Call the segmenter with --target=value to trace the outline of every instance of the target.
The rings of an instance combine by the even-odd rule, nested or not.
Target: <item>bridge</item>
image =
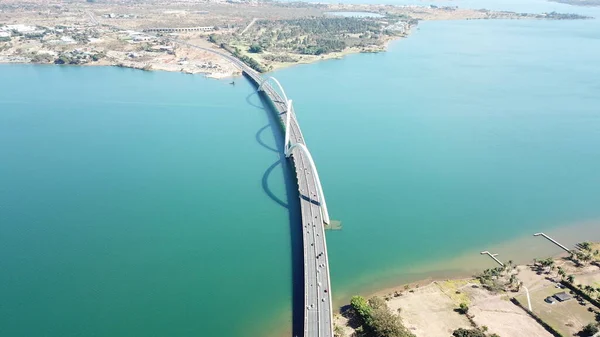
[[[331,224],[322,187],[314,161],[307,147],[293,108],[292,101],[287,97],[281,84],[273,77],[266,79],[235,57],[220,51],[194,45],[187,42],[175,39],[169,40],[189,47],[214,53],[230,61],[243,72],[244,76],[251,81],[271,104],[274,111],[279,117],[285,132],[284,145],[285,156],[292,159],[295,167],[301,209],[303,241],[304,271],[304,337],[333,337],[333,314],[329,267],[325,234],[325,224]],[[271,82],[277,86],[279,92],[274,89]]]
[[[159,27],[147,28],[142,31],[146,32],[180,32],[201,31],[213,31],[215,27],[213,26],[207,26],[203,27]]]
[[[322,187],[314,161],[307,147],[292,106],[292,100],[288,99],[282,86],[275,78],[271,77],[265,79],[237,58],[220,51],[191,44],[185,41],[169,38],[173,42],[216,54],[228,60],[241,70],[246,77],[251,81],[271,104],[274,111],[280,118],[285,131],[284,146],[285,156],[292,159],[294,164],[298,186],[302,221],[304,268],[304,337],[333,337],[333,319],[332,302],[329,267],[325,234],[325,224],[331,224]],[[99,24],[91,12],[86,12],[94,25]],[[280,92],[272,88],[271,81],[277,86]],[[122,28],[107,25],[107,26],[122,30]]]
[[[332,302],[329,267],[325,234],[325,225],[330,223],[325,197],[314,161],[307,147],[293,109],[292,100],[288,99],[282,86],[274,77],[264,79],[259,74],[244,66],[243,73],[250,81],[254,83],[272,105],[273,110],[279,117],[285,130],[284,147],[285,157],[291,157],[294,164],[298,186],[302,221],[304,264],[304,337],[333,337]],[[280,91],[275,90],[271,84],[275,84]]]

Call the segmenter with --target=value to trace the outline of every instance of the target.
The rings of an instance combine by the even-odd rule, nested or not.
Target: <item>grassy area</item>
[[[212,35],[211,42],[218,44],[225,43],[237,51],[238,57],[253,58],[263,69],[270,70],[285,65],[313,62],[317,60],[338,57],[349,51],[356,52],[372,52],[385,50],[386,42],[395,36],[404,36],[414,22],[407,18],[393,16],[384,19],[366,18],[310,17],[281,20],[259,20],[243,34],[239,32],[231,32]]]
[[[463,279],[461,280],[452,280],[440,281],[436,282],[441,291],[449,297],[457,306],[462,303],[470,304],[470,299],[468,295],[459,289],[469,283],[476,284],[480,284],[478,280],[472,279]]]
[[[568,293],[568,290],[548,286],[530,292],[532,308],[533,312],[548,324],[566,336],[575,334],[581,330],[583,326],[591,322],[595,322],[595,315],[587,309],[591,306],[588,302],[585,306],[578,303],[574,298],[563,302],[557,302],[553,304],[546,303],[544,299],[557,293],[565,291]],[[515,298],[525,307],[527,307],[527,299],[525,295],[520,295]]]

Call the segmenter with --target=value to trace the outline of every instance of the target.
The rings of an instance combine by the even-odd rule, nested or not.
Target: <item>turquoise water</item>
[[[257,322],[266,323],[290,313],[291,263],[288,211],[274,203],[262,189],[263,176],[271,190],[285,200],[281,166],[276,166],[268,176],[264,173],[279,157],[259,144],[256,137],[267,145],[275,144],[270,128],[259,131],[269,124],[265,111],[254,106],[260,104],[250,84],[241,80],[231,87],[227,81],[207,80],[197,76],[107,68],[91,68],[0,65],[0,145],[0,257],[0,336],[256,336]]]
[[[544,229],[598,217],[600,177],[597,173],[600,168],[600,67],[594,60],[600,53],[600,31],[597,21],[458,21],[454,22],[424,22],[411,38],[393,43],[388,53],[350,56],[344,59],[279,71],[277,76],[294,102],[305,136],[319,166],[331,216],[343,221],[344,231],[328,235],[333,287],[348,289],[367,288],[387,277],[402,280],[402,270],[480,247]]]
[[[120,69],[0,65],[0,257],[0,336],[265,336],[289,328],[292,292],[292,250],[284,179],[269,122],[252,87],[240,78],[235,84],[188,75]],[[352,55],[342,59],[289,68],[275,73],[292,98],[308,144],[317,163],[332,217],[342,220],[343,230],[328,233],[333,289],[337,300],[380,283],[413,279],[404,271],[543,230],[599,218],[600,124],[600,25],[595,21],[469,21],[421,23],[411,37],[392,43],[389,53]],[[536,0],[527,6],[543,8]]]

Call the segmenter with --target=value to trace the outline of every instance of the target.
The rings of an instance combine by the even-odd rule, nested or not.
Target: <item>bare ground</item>
[[[523,288],[519,293],[510,292],[492,293],[482,288],[477,280],[471,279],[436,281],[394,288],[377,294],[385,298],[391,310],[399,313],[406,327],[418,337],[449,337],[455,329],[474,327],[465,316],[455,311],[461,302],[469,304],[469,313],[478,328],[487,327],[488,333],[495,333],[504,337],[548,337],[552,336],[523,309],[510,302],[510,297],[515,297],[526,307],[527,303]],[[557,287],[557,272],[539,273],[532,271],[531,266],[517,266],[517,276],[530,291],[533,311],[547,323],[566,335],[575,335],[586,324],[594,321],[594,313],[589,310],[591,303],[580,304],[574,299],[559,303],[549,304],[544,302],[544,298],[566,290]],[[576,275],[575,284],[586,284],[595,285],[600,284],[600,270],[595,265],[577,266],[562,256],[555,258],[556,265],[560,266],[570,274]],[[342,328],[346,336],[352,336],[353,330],[343,316],[337,315],[333,321]]]

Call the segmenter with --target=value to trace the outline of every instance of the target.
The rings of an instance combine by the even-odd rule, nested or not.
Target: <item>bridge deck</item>
[[[329,268],[323,218],[320,207],[320,202],[314,172],[308,159],[300,149],[296,148],[292,152],[299,190],[302,219],[303,233],[305,302],[304,307],[304,337],[333,337],[332,307]],[[287,117],[286,104],[280,94],[272,88],[271,84],[265,83],[263,87],[265,95],[271,100],[284,126]],[[290,125],[290,142],[306,144],[292,107]],[[254,72],[245,70],[244,74],[257,86],[263,81],[262,77]]]

